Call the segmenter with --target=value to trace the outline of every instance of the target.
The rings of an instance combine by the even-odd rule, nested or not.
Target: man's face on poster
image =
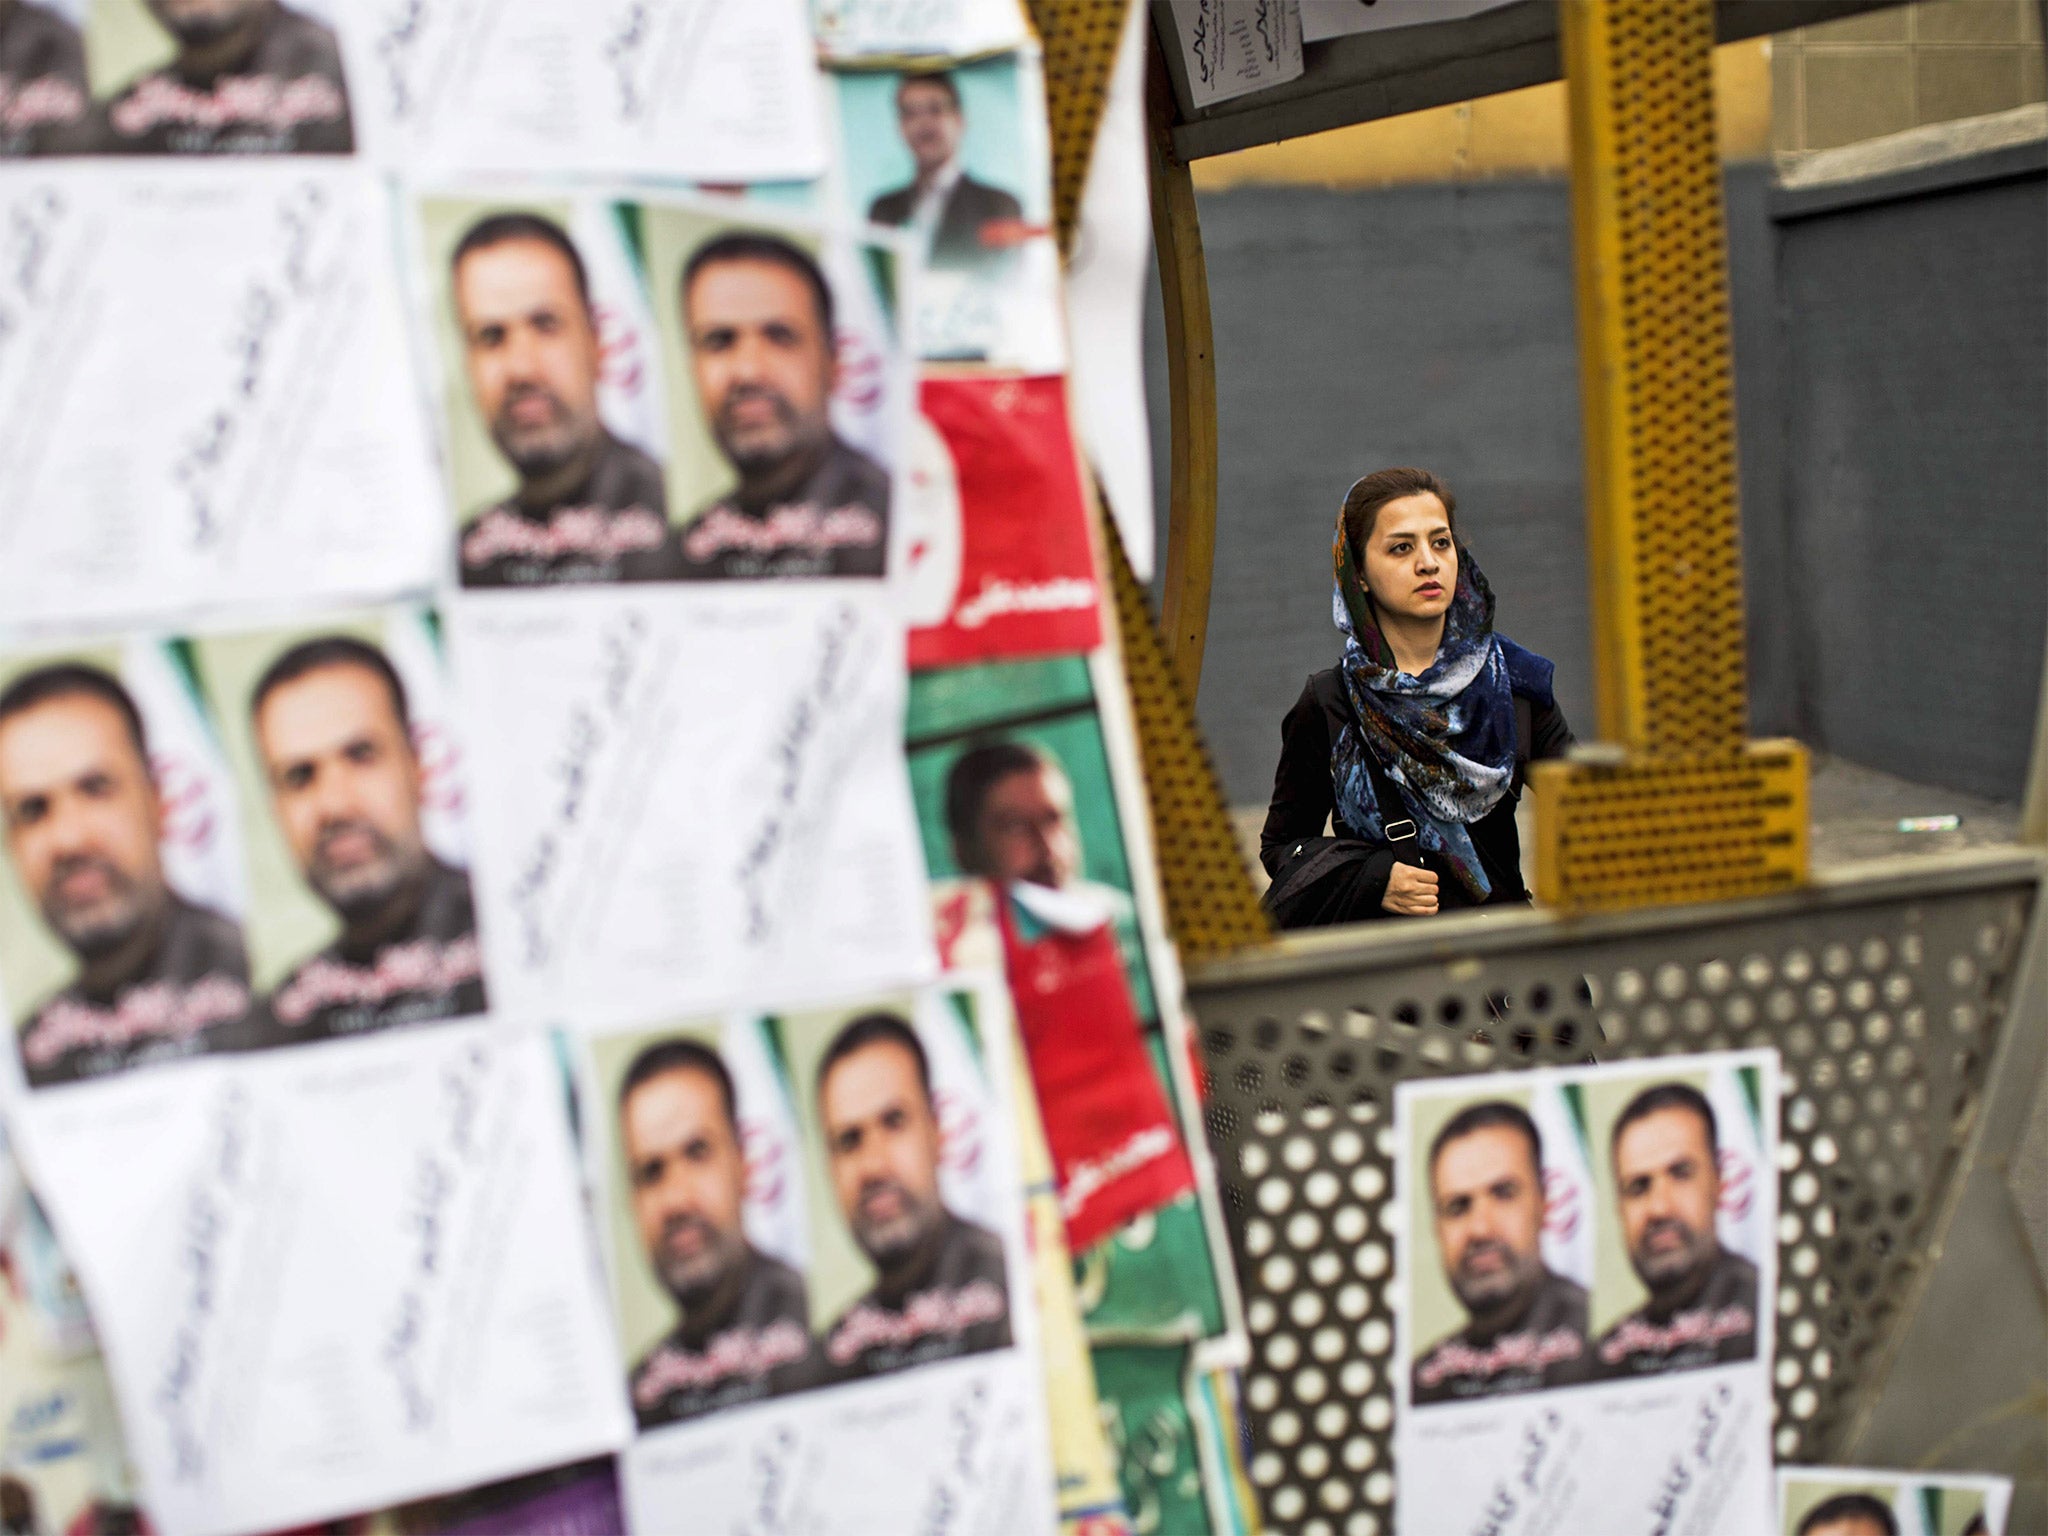
[[[1652,1293],[1677,1288],[1712,1262],[1718,1248],[1716,1217],[1720,1190],[1718,1172],[1706,1125],[1693,1110],[1676,1106],[1657,1110],[1628,1125],[1616,1143],[1613,1156],[1624,1235],[1633,1268]]]
[[[975,872],[1003,884],[1021,880],[1057,890],[1077,879],[1081,869],[1081,848],[1074,817],[1073,791],[1065,774],[1049,762],[1000,776],[987,789],[975,821],[975,840],[981,868]]]
[[[726,458],[744,475],[770,474],[783,465],[821,451],[831,438],[830,399],[835,375],[833,344],[809,281],[791,267],[769,260],[733,259],[703,266],[686,288],[684,314],[698,396],[714,436]]]
[[[820,1108],[832,1178],[841,1209],[858,1244],[879,1270],[887,1271],[918,1250],[944,1217],[939,1190],[940,1135],[937,1120],[910,1050],[894,1042],[876,1040],[835,1062],[820,1090]]]
[[[0,721],[0,805],[10,854],[27,890],[51,928],[74,953],[88,961],[119,950],[162,909],[167,899],[159,849],[162,815],[154,781],[121,712],[112,702],[85,693],[50,698]]]
[[[1476,1316],[1497,1311],[1535,1287],[1542,1275],[1541,1234],[1544,1209],[1540,1174],[1528,1138],[1512,1125],[1484,1125],[1443,1145],[1430,1172],[1435,1230],[1445,1276],[1467,1312]]]
[[[703,1070],[680,1066],[653,1076],[632,1090],[621,1109],[621,1133],[630,1176],[634,1215],[648,1261],[665,1288],[684,1308],[707,1299],[744,1256],[744,1156],[718,1083]]]
[[[145,0],[151,15],[179,43],[188,47],[203,47],[231,36],[252,24],[270,6],[271,0]]]
[[[454,272],[455,299],[473,397],[496,445],[522,476],[531,481],[561,469],[596,444],[602,431],[597,404],[600,351],[595,325],[566,255],[540,239],[509,239],[467,253]]]
[[[308,884],[346,920],[372,917],[424,871],[428,858],[420,825],[420,766],[385,679],[365,666],[336,663],[276,685],[256,712],[255,729],[278,820]]]
[[[896,99],[899,132],[920,174],[930,174],[956,155],[964,132],[964,116],[943,84],[911,77],[900,85]]]

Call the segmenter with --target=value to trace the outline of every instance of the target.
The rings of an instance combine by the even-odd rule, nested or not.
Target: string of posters
[[[1016,4],[511,0],[49,0],[0,10],[0,996],[6,1015],[0,1293],[0,1525],[8,1531],[938,1531],[1240,1528],[1223,1368],[1244,1355],[1117,659],[1104,626],[1093,475],[1078,441],[1038,44]],[[1102,368],[1136,388],[1136,282]]]
[[[1016,0],[10,0],[0,7],[0,1367],[0,1531],[228,1536],[257,1532],[1210,1533],[1254,1529],[1256,1472],[1235,1413],[1249,1335],[1200,1120],[1197,1077],[1098,547],[1097,483],[1133,531],[1149,505],[1138,340],[1142,281],[1142,7],[1130,6],[1072,267],[1056,245],[1041,49]],[[1499,1424],[1458,1394],[1441,1350],[1419,1364],[1402,1453],[1418,1470]],[[1768,1433],[1741,1384],[1712,1434],[1681,1414],[1655,1431],[1712,1448]],[[1771,1102],[1770,1060],[1704,1068],[1727,1104]],[[1741,1453],[1714,1485],[1762,1505],[1769,1457]],[[1746,1262],[1769,1272],[1769,1179],[1759,1177]],[[1741,1365],[1766,1370],[1768,1306]]]

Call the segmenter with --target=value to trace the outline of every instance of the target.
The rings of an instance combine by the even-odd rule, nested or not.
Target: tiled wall
[[[1825,149],[1923,125],[1986,114],[2045,99],[2041,0],[1924,0],[1915,3],[1779,34],[1772,39],[1773,149],[1782,152]]]

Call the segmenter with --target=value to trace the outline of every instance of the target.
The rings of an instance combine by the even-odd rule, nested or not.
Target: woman
[[[1354,483],[1340,511],[1334,547],[1333,619],[1347,640],[1340,665],[1312,675],[1282,725],[1283,745],[1260,854],[1273,882],[1266,903],[1284,928],[1526,901],[1514,813],[1526,761],[1560,754],[1573,739],[1552,695],[1552,663],[1493,632],[1494,599],[1486,581],[1455,535],[1455,496],[1435,475],[1420,469],[1393,467]],[[1321,835],[1332,816],[1334,838]]]

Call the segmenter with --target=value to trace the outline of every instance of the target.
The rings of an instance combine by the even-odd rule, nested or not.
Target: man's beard
[[[1449,1278],[1454,1292],[1468,1312],[1476,1316],[1499,1311],[1524,1291],[1539,1266],[1536,1262],[1519,1258],[1506,1244],[1491,1240],[1480,1240],[1467,1247]],[[1502,1266],[1488,1273],[1475,1276],[1466,1272],[1470,1261],[1481,1250],[1498,1252],[1506,1261]]]
[[[89,962],[113,953],[132,940],[149,919],[153,905],[146,897],[144,887],[112,862],[100,855],[74,855],[55,864],[41,909],[47,923],[81,959]],[[61,896],[61,888],[66,877],[87,867],[99,871],[108,886],[107,894],[81,912]]]
[[[563,469],[595,444],[600,428],[596,422],[580,420],[559,397],[542,385],[524,385],[509,389],[491,426],[493,440],[523,478],[530,481],[546,477]],[[523,426],[513,421],[512,406],[519,401],[536,397],[545,399],[551,407],[550,421],[538,426]]]
[[[1666,1292],[1680,1288],[1704,1266],[1714,1249],[1715,1243],[1678,1218],[1660,1218],[1648,1224],[1630,1255],[1632,1264],[1643,1283],[1653,1292]],[[1651,1252],[1647,1246],[1652,1237],[1664,1230],[1675,1230],[1683,1239],[1679,1246],[1659,1252]]]
[[[407,848],[364,820],[334,821],[322,826],[308,866],[308,879],[317,891],[344,920],[354,922],[375,916],[410,886],[424,870],[427,860],[424,848],[415,843]],[[372,858],[343,871],[333,868],[327,861],[326,849],[330,839],[348,831],[362,836],[373,845]]]
[[[162,14],[151,8],[159,22],[181,46],[188,48],[205,48],[225,40],[243,30],[264,7],[260,2],[244,4],[219,13],[206,13],[178,18]]]
[[[744,1242],[736,1233],[725,1231],[696,1215],[674,1216],[664,1223],[654,1263],[665,1288],[680,1306],[687,1310],[708,1300],[736,1266],[744,1251]],[[702,1236],[697,1254],[688,1258],[670,1255],[668,1245],[672,1237],[692,1228]]]
[[[849,1224],[861,1249],[880,1270],[890,1270],[915,1253],[938,1226],[939,1208],[936,1201],[924,1202],[895,1180],[872,1179],[863,1184]],[[865,1205],[869,1193],[881,1189],[894,1190],[902,1210],[893,1217],[878,1219],[866,1215]]]
[[[764,385],[741,385],[727,392],[714,423],[717,441],[728,459],[743,475],[758,475],[779,469],[816,448],[829,437],[829,422],[819,430],[806,430],[811,427],[782,393]],[[753,400],[765,401],[772,407],[776,426],[765,431],[740,427],[733,419],[735,406]]]

